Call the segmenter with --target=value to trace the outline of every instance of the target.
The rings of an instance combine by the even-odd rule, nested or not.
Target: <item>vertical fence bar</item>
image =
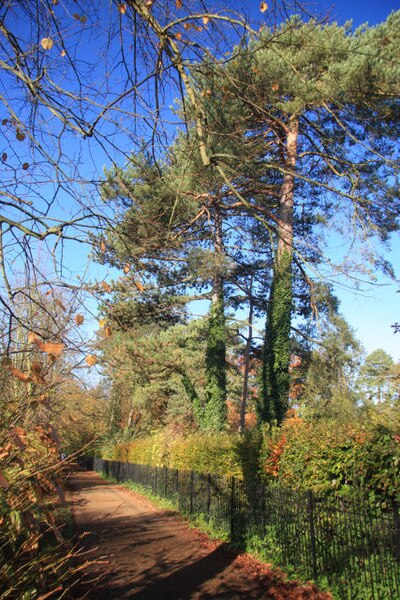
[[[312,566],[312,571],[313,579],[316,580],[318,576],[317,567],[316,541],[315,525],[314,504],[314,496],[311,490],[308,492],[307,505],[307,510],[309,526],[310,540],[310,546]]]
[[[193,503],[194,483],[194,474],[193,469],[190,473],[190,499],[189,510],[189,514],[192,514],[193,512]]]

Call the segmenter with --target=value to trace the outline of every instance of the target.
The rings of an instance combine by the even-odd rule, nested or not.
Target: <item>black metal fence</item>
[[[305,579],[311,579],[323,584],[330,589],[338,600],[400,600],[400,520],[398,507],[395,502],[379,506],[365,499],[361,500],[321,497],[309,492],[298,492],[278,486],[267,486],[257,481],[248,482],[236,479],[157,467],[82,457],[81,465],[113,477],[120,482],[132,481],[143,485],[157,495],[171,500],[180,512],[186,515],[200,515],[220,531],[224,531],[231,541],[242,547],[257,547],[269,560]]]

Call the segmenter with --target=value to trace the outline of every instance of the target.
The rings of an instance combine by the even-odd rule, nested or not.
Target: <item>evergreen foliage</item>
[[[226,346],[226,330],[223,299],[221,294],[217,301],[212,303],[210,311],[207,342],[206,357],[206,380],[205,395],[204,418],[203,425],[204,429],[215,431],[223,431],[226,427],[226,418],[227,414],[226,401],[226,366],[225,362]]]

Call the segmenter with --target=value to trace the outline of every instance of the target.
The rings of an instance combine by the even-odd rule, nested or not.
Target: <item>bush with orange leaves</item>
[[[284,485],[299,489],[310,489],[318,493],[333,493],[345,496],[358,495],[362,493],[381,499],[396,499],[400,502],[400,436],[388,426],[372,420],[361,423],[338,424],[327,421],[308,422],[292,413],[286,419],[280,428],[274,428],[265,431],[261,453],[261,470],[265,479],[269,481],[278,481]]]

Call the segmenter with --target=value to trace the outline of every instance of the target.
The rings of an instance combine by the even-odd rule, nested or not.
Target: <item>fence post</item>
[[[208,486],[207,495],[207,501],[206,510],[208,519],[210,518],[211,500],[211,474],[209,473],[207,477]]]
[[[312,566],[312,575],[314,580],[316,580],[318,575],[317,570],[316,542],[315,527],[314,497],[313,492],[309,489],[308,494],[307,511],[309,523],[310,531],[310,546]]]

